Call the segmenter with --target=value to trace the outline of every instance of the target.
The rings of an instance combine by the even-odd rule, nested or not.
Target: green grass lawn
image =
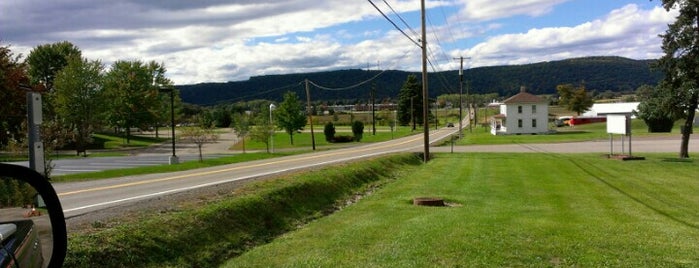
[[[578,141],[605,140],[609,140],[609,135],[606,131],[606,123],[593,123],[569,127],[553,127],[557,133],[541,135],[503,135],[495,136],[490,133],[490,127],[486,128],[479,126],[474,128],[470,133],[467,127],[464,131],[464,139],[457,141],[456,145],[491,144],[535,143],[569,142]],[[648,133],[646,124],[641,120],[635,118],[632,122],[632,127],[631,131],[632,137],[653,137],[680,136],[679,125],[677,122],[671,133]],[[698,132],[699,128],[695,127]]]
[[[225,267],[554,267],[559,266],[594,267],[699,267],[699,165],[697,161],[677,161],[670,155],[651,155],[644,161],[620,161],[607,159],[598,155],[516,154],[480,153],[476,154],[439,154],[430,163],[406,171],[403,177],[337,213],[320,219],[229,261]],[[410,204],[413,197],[444,197],[451,207],[417,207]]]
[[[310,132],[295,133],[293,136],[293,145],[289,136],[286,132],[280,131],[275,132],[273,145],[275,150],[292,149],[308,149],[312,147],[312,137]],[[399,127],[392,133],[389,127],[383,127],[377,126],[376,136],[372,134],[372,125],[365,125],[363,136],[361,143],[381,142],[418,133],[413,131],[408,127]],[[316,147],[356,145],[356,142],[348,143],[330,143],[325,140],[325,136],[323,132],[323,126],[314,126],[314,135]],[[252,141],[246,138],[245,145],[245,150],[266,150],[266,146],[263,142]],[[350,127],[341,126],[336,128],[336,136],[344,135],[353,136],[352,132]],[[238,142],[231,147],[232,150],[242,150],[243,146],[242,142]],[[309,125],[304,129],[310,130]]]
[[[99,134],[93,134],[92,136],[94,140],[102,145],[104,149],[136,148],[147,147],[151,145],[161,143],[169,139],[167,138],[160,138],[140,136],[131,135],[129,142],[127,145],[125,137],[119,136],[112,134],[101,133]]]

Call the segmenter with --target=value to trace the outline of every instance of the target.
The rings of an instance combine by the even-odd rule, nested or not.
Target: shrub
[[[363,136],[364,124],[364,123],[360,121],[354,121],[352,125],[352,133],[353,131],[355,141],[360,142]]]
[[[324,129],[324,133],[326,141],[331,142],[333,142],[336,131],[333,123],[331,122],[329,122],[325,124]]]
[[[355,140],[353,136],[335,136],[332,142],[337,143],[342,143],[351,142]]]

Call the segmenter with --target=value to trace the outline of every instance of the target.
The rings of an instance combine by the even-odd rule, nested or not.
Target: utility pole
[[[376,127],[375,108],[375,99],[376,85],[374,81],[372,84],[371,93],[370,91],[372,106],[371,105],[372,117],[372,135],[376,135]]]
[[[305,87],[307,99],[307,112],[309,117],[311,134],[312,142],[312,150],[315,151],[316,149],[315,139],[314,136],[313,123],[312,110],[310,94],[309,87],[309,80],[305,78]]]
[[[466,93],[468,105],[469,117],[469,132],[472,133],[472,130],[473,122],[471,122],[472,117],[471,116],[472,110],[473,112],[473,117],[474,119],[478,118],[475,116],[476,111],[474,110],[477,110],[473,108],[473,104],[469,94],[470,86],[471,85],[470,80],[466,82]]]
[[[415,131],[416,129],[416,122],[414,112],[414,100],[415,96],[411,96],[410,101],[411,99],[410,106],[410,112],[412,127],[412,131]]]
[[[463,63],[464,59],[470,59],[470,57],[465,58],[462,56],[458,58],[454,58],[454,59],[458,59],[460,60],[460,64],[459,75],[460,80],[459,109],[459,139],[463,138],[462,126],[463,116],[463,79],[464,75],[463,68]],[[470,121],[470,108],[469,110],[469,127],[470,127],[472,123]],[[467,90],[467,97],[468,95],[468,88]],[[468,96],[467,99],[468,101]]]
[[[425,4],[425,0],[421,0],[421,23],[422,29],[421,38],[422,60],[422,73],[423,115],[424,157],[424,163],[428,162],[430,158],[429,153],[429,123],[427,119],[428,117],[428,108],[429,104],[428,97],[427,62],[426,35]]]

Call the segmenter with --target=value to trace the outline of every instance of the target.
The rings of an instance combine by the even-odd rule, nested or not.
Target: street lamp
[[[273,145],[274,137],[274,128],[272,112],[276,107],[273,103],[270,103],[269,108],[270,124],[272,127],[270,137],[271,153],[274,153],[274,143]]]
[[[169,92],[170,94],[170,104],[171,120],[170,124],[171,124],[172,147],[172,154],[169,158],[169,164],[172,165],[174,164],[178,164],[179,161],[177,155],[176,157],[175,135],[175,131],[174,108],[174,94],[175,88],[160,86],[159,89],[160,92]]]

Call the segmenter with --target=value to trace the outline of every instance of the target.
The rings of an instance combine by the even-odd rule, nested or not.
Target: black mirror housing
[[[48,263],[48,267],[61,267],[65,259],[67,247],[67,233],[65,220],[62,207],[55,191],[49,182],[47,178],[35,171],[26,167],[10,164],[0,163],[0,177],[16,179],[27,183],[36,190],[38,194],[42,197],[49,215],[51,226],[53,241],[51,258]]]

